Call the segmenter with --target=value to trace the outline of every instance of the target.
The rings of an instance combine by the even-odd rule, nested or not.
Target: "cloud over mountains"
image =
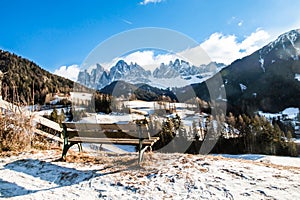
[[[111,62],[107,63],[100,63],[104,68],[108,69],[116,64],[119,60],[123,60],[128,63],[137,63],[141,66],[147,70],[153,70],[157,67],[162,63],[168,64],[170,60],[174,60],[177,58],[186,60],[197,66],[201,64],[201,59],[207,65],[210,61],[214,61],[220,63],[229,64],[237,59],[244,57],[252,53],[268,43],[271,39],[270,34],[266,31],[261,29],[257,29],[256,31],[245,37],[241,40],[235,35],[225,35],[219,32],[214,33],[206,40],[197,46],[175,54],[164,53],[158,54],[151,50],[140,51],[136,51],[132,53],[125,56],[115,58]],[[62,66],[58,69],[54,71],[54,73],[61,76],[66,77],[72,80],[77,80],[77,77],[80,70],[80,66],[76,65],[71,65],[69,66]],[[211,60],[207,60],[207,58],[199,58],[199,56],[203,54],[204,51]],[[158,2],[160,1],[149,0],[145,0],[144,3],[151,3]]]

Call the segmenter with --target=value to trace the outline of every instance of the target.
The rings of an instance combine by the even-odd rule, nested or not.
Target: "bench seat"
[[[110,144],[119,144],[138,145],[139,143],[139,139],[135,139],[119,138],[99,138],[81,137],[74,137],[70,139],[69,138],[69,142],[76,142],[89,143],[93,143]],[[143,139],[143,144],[152,146],[155,142],[159,140],[159,137],[153,137],[150,139]]]
[[[138,164],[142,161],[144,151],[149,147],[151,149],[155,142],[159,141],[159,137],[152,137],[149,131],[148,126],[144,121],[140,122],[133,123],[131,122],[119,124],[87,123],[82,123],[66,122],[62,123],[63,129],[62,134],[64,139],[62,156],[62,160],[66,160],[66,155],[70,147],[77,143],[79,147],[79,151],[82,151],[81,143],[87,143],[110,144],[132,145],[136,145],[139,153],[139,157]]]

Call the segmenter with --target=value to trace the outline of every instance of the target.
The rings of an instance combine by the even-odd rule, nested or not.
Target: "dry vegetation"
[[[267,167],[276,169],[281,170],[289,170],[293,171],[298,174],[299,174],[300,167],[290,166],[281,165],[272,163],[265,161],[257,161],[241,159],[229,158],[224,157],[220,156],[206,155],[199,155],[197,156],[190,154],[170,153],[172,154],[166,153],[146,152],[144,155],[144,159],[140,166],[138,166],[137,154],[133,153],[119,154],[118,153],[102,152],[93,153],[89,152],[79,152],[70,150],[66,162],[71,163],[80,163],[86,165],[105,165],[107,169],[112,168],[119,170],[133,170],[135,169],[151,171],[155,171],[159,164],[164,163],[165,167],[173,164],[175,168],[179,163],[189,168],[191,167],[197,169],[201,172],[207,172],[207,169],[193,163],[200,161],[207,161],[213,162],[226,161],[237,161],[240,163],[248,164]],[[57,149],[57,156],[60,156],[61,149]]]
[[[4,110],[0,110],[0,153],[10,152],[11,151],[15,152],[19,152],[32,149],[30,148],[47,149],[50,143],[43,138],[34,134],[32,130],[33,125],[31,119],[19,110],[10,109],[6,110],[2,109]]]

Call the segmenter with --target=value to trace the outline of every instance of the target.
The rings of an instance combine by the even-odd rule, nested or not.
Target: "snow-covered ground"
[[[231,158],[224,156],[176,154],[147,153],[141,167],[137,167],[137,154],[116,154],[105,152],[91,155],[72,153],[67,156],[68,162],[55,161],[60,155],[61,151],[57,149],[44,151],[28,152],[0,158],[0,198],[19,199],[300,199],[300,167],[299,158],[277,157],[258,155],[248,155],[250,160]]]
[[[169,78],[158,78],[150,77],[149,79],[151,84],[150,85],[154,87],[161,88],[166,88],[170,87],[171,88],[182,87],[193,84],[203,82],[210,78],[215,74],[218,72],[207,72],[201,74],[193,75],[182,77],[181,76]]]
[[[294,119],[298,116],[299,112],[299,109],[297,108],[290,107],[292,108],[287,108],[281,112],[279,113],[266,113],[259,111],[259,115],[264,116],[269,119],[280,117],[282,118],[284,115],[286,119]]]
[[[174,103],[162,102],[160,105],[159,103],[155,101],[149,102],[139,100],[136,100],[132,101],[127,101],[121,102],[127,107],[140,112],[144,112],[148,115],[152,115],[157,109],[164,108],[176,108],[176,114],[178,114],[179,115],[181,119],[183,124],[188,127],[192,126],[193,121],[199,121],[200,118],[206,116],[203,112],[201,115],[198,111],[198,113],[193,110],[193,109],[197,106],[193,104],[181,103]],[[171,117],[171,115],[167,115],[164,117]],[[102,118],[102,122],[106,119]],[[128,115],[124,115],[123,118],[127,116]],[[134,117],[130,117],[133,118],[137,118],[136,116]],[[127,117],[127,120],[131,118]],[[164,119],[160,119],[161,121]],[[175,116],[174,114],[173,117]],[[102,116],[97,116],[100,117]]]

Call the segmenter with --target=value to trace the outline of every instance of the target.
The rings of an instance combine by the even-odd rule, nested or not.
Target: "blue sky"
[[[242,52],[250,53],[275,38],[280,34],[293,29],[300,28],[300,17],[299,13],[300,1],[296,0],[160,0],[88,0],[84,1],[74,0],[59,1],[55,0],[31,1],[11,0],[1,2],[0,12],[1,16],[0,48],[18,54],[35,62],[45,69],[52,72],[64,66],[66,70],[71,66],[80,65],[90,52],[100,43],[112,36],[121,32],[137,28],[150,27],[158,27],[170,29],[180,32],[196,40],[199,44],[203,44],[208,52],[220,44],[221,45],[212,57],[219,61],[230,63],[233,59],[243,56]],[[222,61],[221,57],[227,57],[228,53],[234,56],[229,60]]]

